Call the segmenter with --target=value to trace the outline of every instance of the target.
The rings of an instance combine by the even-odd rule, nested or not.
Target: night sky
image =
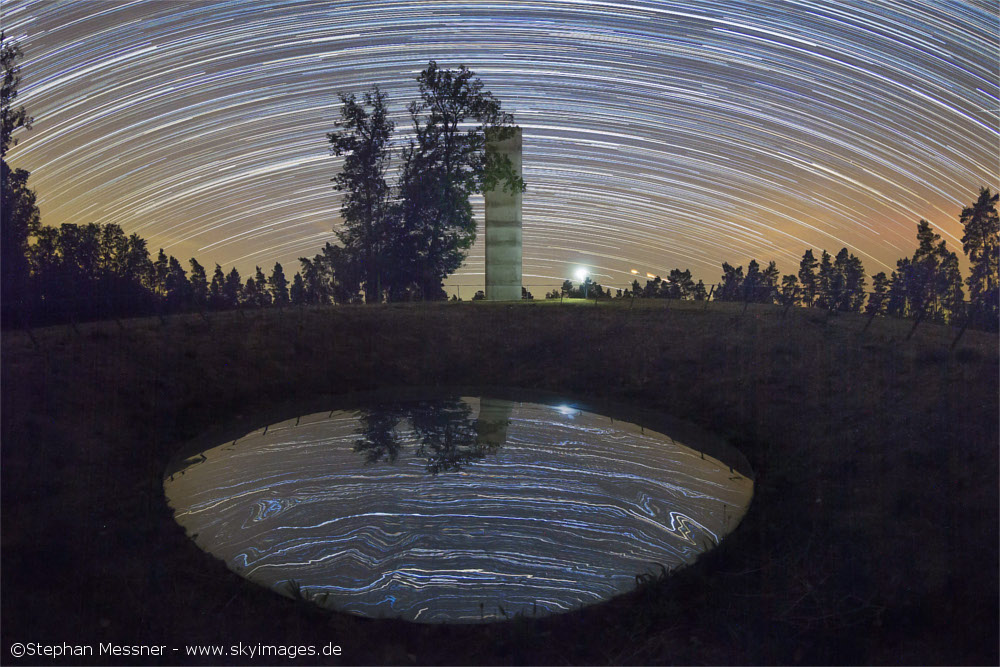
[[[36,121],[8,156],[10,164],[30,171],[44,223],[116,223],[183,261],[194,256],[207,267],[235,265],[245,277],[280,260],[289,276],[334,236],[341,202],[330,181],[340,167],[325,137],[338,116],[337,92],[358,93],[377,83],[388,93],[402,138],[409,123],[403,107],[417,95],[415,76],[433,58],[444,67],[470,66],[524,130],[524,283],[555,286],[584,265],[605,285],[625,286],[633,269],[665,275],[672,268],[688,268],[707,283],[718,281],[721,262],[776,261],[783,274],[795,272],[804,249],[848,249],[861,257],[869,274],[894,267],[896,259],[913,254],[917,221],[926,218],[961,255],[959,211],[974,200],[980,186],[998,186],[998,22],[996,2],[717,1],[651,2],[580,0],[478,1],[238,2],[2,2],[2,25],[25,51],[19,99]],[[482,200],[475,199],[481,238],[449,284],[461,284],[464,297],[483,286]]]

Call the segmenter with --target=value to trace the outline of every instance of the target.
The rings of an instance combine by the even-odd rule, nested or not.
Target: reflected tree
[[[358,433],[361,437],[355,441],[353,451],[363,455],[367,464],[373,464],[381,462],[391,463],[396,461],[402,445],[395,429],[406,416],[406,412],[401,406],[391,405],[372,410],[362,410],[360,419],[361,425]]]
[[[415,455],[426,459],[426,468],[429,473],[457,472],[467,465],[499,450],[505,442],[512,402],[482,399],[478,418],[474,418],[470,404],[457,397],[416,402],[404,405],[396,404],[361,411],[361,423],[353,450],[364,456],[367,464],[394,463],[410,438],[402,426],[405,421],[410,426]]]

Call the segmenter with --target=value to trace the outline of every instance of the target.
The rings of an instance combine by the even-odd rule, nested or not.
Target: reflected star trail
[[[569,413],[554,406],[481,398],[448,401],[449,406],[467,406],[464,416],[447,415],[447,421],[485,439],[490,451],[440,475],[427,471],[433,445],[446,442],[439,401],[411,402],[392,430],[400,448],[398,458],[376,460],[358,440],[368,415],[402,414],[396,406],[372,410],[323,412],[263,428],[191,458],[163,482],[177,520],[201,548],[218,557],[239,574],[287,595],[296,589],[304,597],[338,610],[373,617],[400,617],[412,621],[465,623],[495,620],[517,613],[543,616],[602,601],[633,588],[639,575],[689,564],[737,526],[750,502],[754,483],[725,463],[653,431],[582,410]],[[458,450],[470,443],[450,443]]]
[[[524,130],[524,283],[557,285],[584,264],[602,284],[626,285],[633,269],[665,275],[670,268],[687,268],[707,282],[717,281],[722,261],[776,260],[783,273],[793,273],[804,248],[849,249],[863,259],[869,274],[894,267],[896,259],[913,253],[917,220],[925,217],[956,250],[960,247],[959,213],[983,186],[998,188],[998,17],[995,3],[818,1],[748,2],[646,2],[586,0],[301,2],[108,2],[88,0],[79,2],[4,2],[3,26],[25,51],[20,99],[36,122],[8,155],[11,165],[29,170],[45,223],[116,223],[181,259],[236,266],[244,276],[280,260],[289,275],[298,269],[297,257],[316,254],[339,224],[340,197],[329,182],[340,166],[324,139],[337,117],[337,92],[358,93],[377,83],[388,93],[399,130],[406,130],[405,104],[417,96],[415,77],[431,58],[450,68],[465,63],[477,73]],[[482,285],[482,236],[450,284]],[[482,226],[482,199],[476,199],[476,218]]]

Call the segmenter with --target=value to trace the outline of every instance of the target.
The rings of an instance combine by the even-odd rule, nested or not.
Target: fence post
[[[711,299],[714,292],[715,286],[714,284],[713,284],[708,295],[705,300],[704,307],[703,305],[703,310],[707,310],[707,305],[708,303]]]

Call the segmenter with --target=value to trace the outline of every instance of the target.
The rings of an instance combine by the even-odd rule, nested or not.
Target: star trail
[[[373,617],[400,617],[412,621],[463,623],[496,620],[519,612],[529,616],[565,612],[634,589],[639,574],[688,565],[737,527],[753,496],[753,481],[716,459],[659,432],[590,412],[540,404],[468,397],[460,399],[477,421],[486,420],[494,427],[491,452],[460,470],[428,475],[414,420],[434,409],[429,403],[412,404],[416,415],[393,426],[402,450],[397,460],[371,463],[351,449],[361,424],[358,412],[338,410],[307,415],[258,430],[190,458],[163,482],[175,518],[198,544],[242,576],[283,593],[298,584],[303,597],[342,611]]]
[[[12,166],[29,169],[44,223],[116,223],[181,259],[237,267],[244,276],[280,261],[289,275],[298,269],[297,257],[315,255],[339,225],[340,197],[329,182],[340,166],[325,140],[338,115],[337,92],[360,93],[376,83],[388,93],[401,139],[409,126],[404,106],[417,96],[415,76],[432,58],[445,67],[469,65],[524,131],[524,284],[557,285],[583,265],[603,284],[621,287],[632,281],[632,269],[664,275],[672,268],[688,268],[707,283],[718,281],[721,262],[776,261],[784,274],[794,272],[804,249],[847,249],[861,257],[869,274],[894,267],[896,259],[913,253],[917,220],[927,218],[953,249],[961,251],[959,213],[983,186],[997,188],[999,135],[998,10],[992,2],[721,1],[649,2],[585,0],[288,2],[83,1],[75,2],[3,2],[2,25],[25,53],[19,99],[36,121],[7,156]],[[483,286],[482,199],[474,201],[481,236],[465,264],[446,284],[462,286],[463,297]]]

